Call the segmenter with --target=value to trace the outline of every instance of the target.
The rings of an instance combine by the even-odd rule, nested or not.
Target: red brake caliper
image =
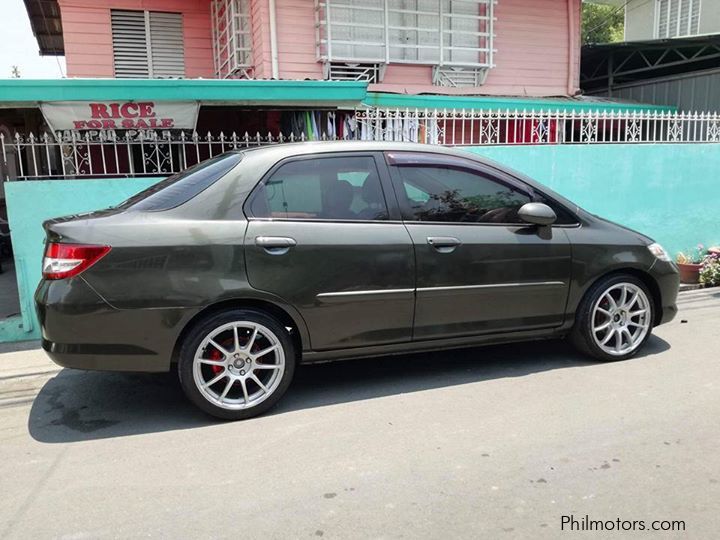
[[[223,359],[223,354],[213,346],[210,346],[210,357],[209,359],[218,361]],[[233,339],[229,338],[218,344],[222,347],[232,349],[233,347]],[[223,366],[214,365],[210,365],[211,368],[214,374],[218,374],[224,370]]]
[[[223,359],[222,353],[215,348],[211,346],[210,355],[210,359],[218,361]],[[214,374],[219,374],[224,368],[218,365],[211,365],[210,367]]]

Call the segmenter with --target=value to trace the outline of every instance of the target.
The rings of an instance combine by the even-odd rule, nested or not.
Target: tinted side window
[[[402,186],[401,194],[406,196],[405,212],[406,218],[421,221],[506,223],[522,223],[517,214],[520,207],[531,200],[528,195],[489,178],[475,171],[441,166],[398,166],[397,170]]]
[[[250,204],[250,213],[255,217],[276,218],[313,219],[381,220],[388,219],[388,213],[374,157],[334,157],[326,158],[304,159],[283,164],[259,187]]]
[[[144,211],[157,211],[168,210],[178,206],[188,201],[200,193],[225,175],[242,160],[242,153],[227,153],[207,160],[163,180],[132,197],[119,206]]]

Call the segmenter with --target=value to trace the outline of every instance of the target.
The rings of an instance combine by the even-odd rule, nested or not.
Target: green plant
[[[676,261],[681,264],[701,264],[706,256],[707,252],[705,248],[702,244],[698,244],[696,247],[679,253],[676,258]]]
[[[720,253],[712,253],[704,258],[702,267],[699,274],[699,280],[702,285],[706,287],[716,286],[720,286]]]
[[[616,6],[604,5],[585,3],[582,4],[582,44],[618,42],[623,41],[624,37],[624,6]]]

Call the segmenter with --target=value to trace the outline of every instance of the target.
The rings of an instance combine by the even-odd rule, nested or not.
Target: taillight
[[[48,243],[46,249],[42,267],[42,274],[44,279],[51,280],[63,279],[75,276],[79,274],[94,264],[107,254],[111,250],[110,246],[58,243]]]

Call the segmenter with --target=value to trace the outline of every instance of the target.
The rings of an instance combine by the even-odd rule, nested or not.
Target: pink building
[[[137,0],[25,0],[42,53],[66,55],[68,77],[139,78],[223,78],[368,80],[370,92],[545,97],[574,95],[578,92],[581,0],[362,0]]]

